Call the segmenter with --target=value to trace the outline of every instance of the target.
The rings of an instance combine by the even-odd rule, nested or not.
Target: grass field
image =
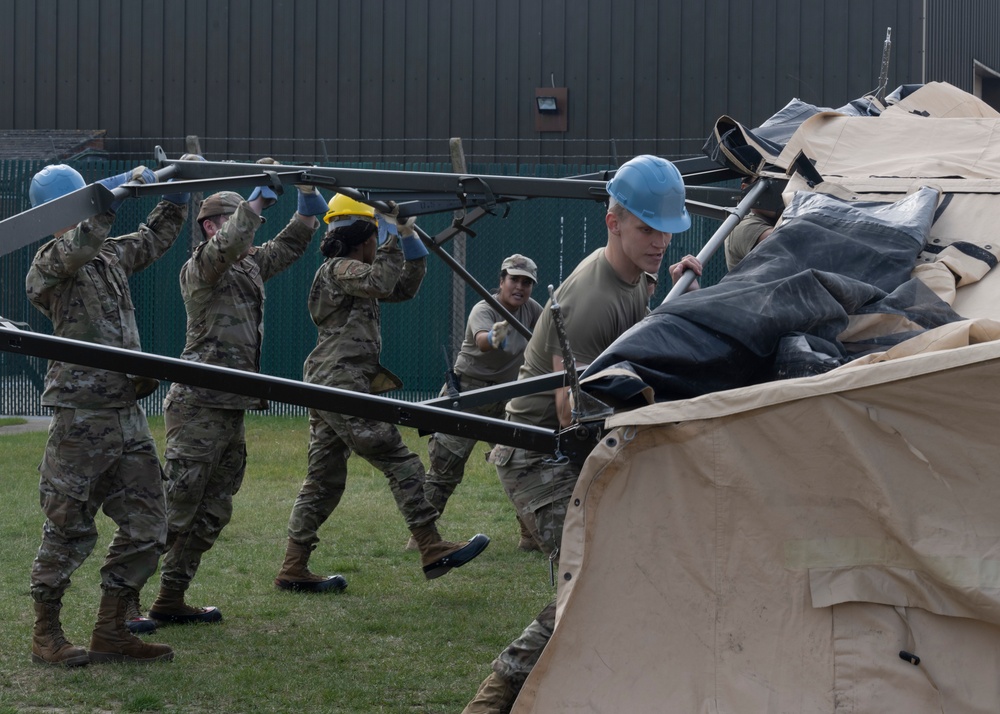
[[[446,539],[464,539],[481,530],[493,538],[491,545],[477,560],[436,580],[424,580],[417,553],[403,551],[408,534],[382,474],[357,457],[351,458],[348,487],[342,503],[320,533],[322,540],[309,565],[318,573],[342,573],[350,582],[346,592],[334,595],[291,594],[273,588],[273,579],[284,553],[287,518],[304,473],[307,438],[306,418],[247,416],[249,463],[243,487],[236,498],[234,518],[203,562],[188,598],[193,605],[218,605],[225,617],[223,624],[164,627],[148,639],[171,644],[177,655],[172,663],[153,665],[94,665],[69,670],[30,663],[32,608],[28,591],[29,573],[44,521],[38,505],[37,468],[47,435],[43,432],[0,435],[0,537],[0,712],[90,713],[145,712],[460,712],[488,672],[491,660],[553,596],[546,557],[516,549],[518,531],[512,508],[492,468],[479,456],[486,446],[479,447],[439,526]],[[101,514],[101,537],[93,554],[76,574],[64,601],[63,625],[71,642],[87,647],[100,594],[98,571],[114,525]],[[426,440],[405,429],[406,442],[426,460]],[[148,607],[158,586],[158,573],[143,590],[143,605]],[[163,454],[163,422],[154,418],[150,421]]]

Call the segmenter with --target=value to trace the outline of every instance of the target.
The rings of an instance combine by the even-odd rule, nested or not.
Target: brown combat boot
[[[89,655],[84,648],[73,645],[67,641],[62,629],[59,615],[61,602],[34,602],[35,620],[32,641],[32,653],[31,658],[34,663],[69,667],[82,666],[89,663]]]
[[[126,628],[125,623],[127,602],[125,597],[105,593],[101,599],[97,620],[91,639],[89,656],[92,663],[119,662],[146,663],[172,660],[174,655],[172,648],[163,644],[146,643],[131,634]]]
[[[482,683],[473,700],[469,702],[463,710],[461,714],[509,714],[517,698],[519,690],[494,671]]]
[[[286,590],[302,592],[340,592],[346,589],[347,581],[342,575],[322,576],[312,573],[307,566],[310,555],[314,547],[309,545],[301,544],[289,539],[286,550],[285,560],[274,582],[276,587]]]
[[[187,605],[184,600],[184,591],[167,588],[161,585],[161,589],[148,614],[158,625],[175,624],[211,623],[221,622],[223,618],[220,610],[215,606],[195,607]]]
[[[427,524],[411,528],[411,532],[417,543],[421,556],[424,574],[427,579],[433,579],[442,576],[453,568],[462,566],[476,557],[488,546],[490,540],[485,534],[477,534],[470,541],[459,543],[441,540],[434,521]]]
[[[142,615],[139,592],[130,592],[124,596],[126,601],[125,610],[125,625],[129,632],[135,635],[155,632],[156,628],[156,623],[151,619]]]
[[[534,551],[541,551],[541,548],[528,527],[518,514],[517,520],[520,528],[520,536],[518,544],[518,548],[523,551],[529,552]]]

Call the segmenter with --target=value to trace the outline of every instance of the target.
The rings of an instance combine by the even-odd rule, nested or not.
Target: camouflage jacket
[[[35,255],[25,281],[28,300],[52,321],[53,333],[57,336],[139,351],[140,342],[128,277],[146,268],[165,253],[175,241],[185,221],[188,208],[161,200],[135,233],[113,238],[108,237],[114,218],[113,214],[105,213],[91,218],[42,246]],[[126,374],[50,360],[42,400],[44,406],[79,408],[114,408],[133,405],[136,401],[135,387]]]
[[[372,264],[348,258],[327,259],[317,270],[310,291],[308,305],[311,317],[318,329],[317,344],[304,363],[304,378],[307,382],[373,393],[377,393],[402,386],[401,382],[380,364],[381,339],[379,301],[400,302],[416,296],[426,271],[426,258],[405,262],[396,236],[390,236],[386,243],[379,248]]]
[[[264,282],[287,268],[303,255],[314,233],[303,221],[295,216],[275,238],[253,248],[254,235],[262,222],[244,200],[217,234],[197,247],[180,271],[180,285],[187,315],[186,343],[181,359],[254,372],[259,372],[263,332]],[[228,409],[267,409],[267,400],[174,382],[165,400],[198,406]]]

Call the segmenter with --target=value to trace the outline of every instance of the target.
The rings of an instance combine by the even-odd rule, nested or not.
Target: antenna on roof
[[[889,64],[891,44],[891,27],[887,27],[886,35],[883,48],[882,60],[879,79],[875,94],[876,99],[881,103],[884,104],[885,97],[888,81]]]

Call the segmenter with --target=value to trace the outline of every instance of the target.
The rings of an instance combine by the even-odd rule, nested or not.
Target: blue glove
[[[276,203],[278,199],[277,195],[271,188],[264,186],[257,186],[253,191],[247,201],[251,202],[258,198],[262,197],[264,201],[263,209],[267,209]]]
[[[190,193],[173,193],[171,194],[163,194],[162,199],[177,205],[186,205],[190,199]],[[175,181],[174,179],[170,179],[167,183]]]
[[[382,246],[387,240],[389,235],[399,236],[397,225],[393,222],[384,218],[381,214],[377,214],[377,220],[378,234],[377,245]]]
[[[404,237],[400,238],[400,242],[405,260],[409,261],[421,259],[428,255],[428,250],[419,238],[414,235]]]
[[[247,200],[251,202],[258,198],[263,198],[263,203],[262,210],[266,210],[276,203],[278,198],[276,193],[270,187],[264,186],[260,186],[255,188]],[[257,160],[256,164],[271,165],[277,165],[276,160],[270,157],[264,157]]]
[[[156,176],[151,170],[144,166],[138,166],[133,169],[114,176],[98,180],[98,182],[107,188],[112,191],[126,183],[133,181],[145,184],[149,184],[156,183]],[[114,213],[118,210],[125,200],[123,199],[116,199],[110,206],[109,210]]]
[[[328,210],[328,204],[319,191],[313,187],[311,191],[299,189],[298,191],[297,212],[303,216],[323,216]]]

